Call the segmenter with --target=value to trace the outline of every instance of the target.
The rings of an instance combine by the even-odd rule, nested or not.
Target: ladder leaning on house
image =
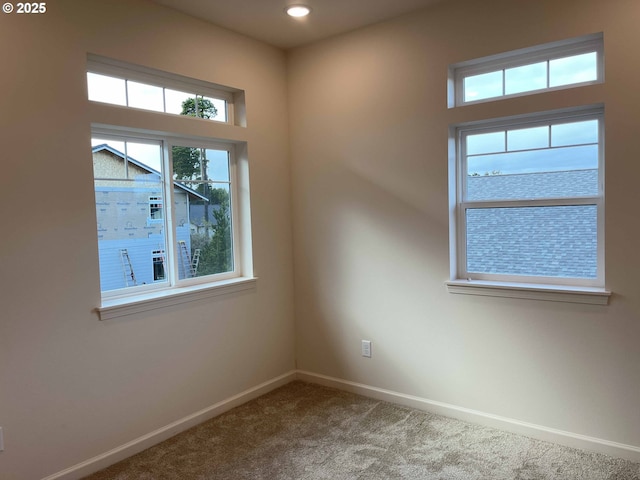
[[[120,257],[124,275],[125,287],[136,286],[137,284],[130,257],[128,253],[127,249],[120,249]]]
[[[199,248],[194,250],[194,253],[191,264],[191,268],[194,278],[197,274],[198,269],[201,250]]]
[[[194,254],[192,259],[190,255],[185,240],[178,241],[179,246],[181,263],[183,273],[185,278],[196,277],[199,263],[200,253],[201,249],[195,249]]]

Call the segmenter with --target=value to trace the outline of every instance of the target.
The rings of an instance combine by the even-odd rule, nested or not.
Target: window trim
[[[163,220],[166,232],[165,257],[166,265],[172,265],[165,272],[166,280],[143,285],[101,292],[101,306],[96,309],[102,320],[155,309],[174,304],[187,302],[189,298],[213,296],[236,290],[230,286],[245,283],[254,278],[252,270],[251,252],[246,250],[251,245],[250,220],[247,189],[248,184],[247,159],[238,156],[239,145],[243,143],[184,135],[166,135],[133,128],[93,124],[91,131],[92,136],[119,141],[148,141],[161,143],[162,159],[164,172],[172,172],[171,145],[203,147],[228,151],[232,217],[231,227],[232,231],[234,267],[233,271],[193,278],[179,279],[177,243],[174,230],[176,224],[175,209],[165,209]],[[174,183],[172,175],[161,172],[164,205],[174,205]],[[160,306],[146,305],[158,301]],[[220,292],[205,293],[209,290],[214,291],[221,288]],[[240,194],[241,189],[246,193]]]
[[[255,290],[258,278],[253,276],[242,276],[212,283],[187,286],[165,290],[156,290],[131,296],[103,299],[100,306],[95,309],[101,321],[111,320],[128,316],[150,312],[181,304],[189,304],[219,296]]]
[[[449,108],[471,105],[540,93],[602,83],[604,82],[604,56],[603,33],[596,33],[557,42],[553,42],[537,46],[520,49],[513,51],[458,63],[449,67]],[[503,71],[508,68],[513,68],[580,54],[596,52],[597,56],[597,76],[596,80],[544,88],[470,101],[464,101],[464,82],[465,78],[476,75],[494,72]]]
[[[476,295],[503,296],[513,298],[529,298],[564,301],[578,301],[578,303],[601,303],[606,304],[611,293],[604,288],[604,109],[602,105],[582,107],[501,118],[487,121],[483,120],[458,125],[450,127],[450,200],[451,224],[450,237],[451,280],[446,283],[450,293],[465,293]],[[534,126],[538,124],[561,123],[560,120],[575,121],[581,118],[599,118],[599,131],[598,196],[551,199],[484,201],[469,201],[463,199],[466,183],[464,152],[462,143],[463,133],[506,129],[513,127]],[[470,273],[466,271],[466,209],[470,205],[489,207],[504,205],[515,206],[575,205],[580,204],[597,205],[597,279],[583,279],[552,277],[541,277]]]
[[[574,287],[563,285],[530,284],[474,280],[458,280],[445,281],[449,293],[481,296],[500,297],[516,299],[525,299],[596,305],[607,305],[612,294],[607,288],[585,287]]]

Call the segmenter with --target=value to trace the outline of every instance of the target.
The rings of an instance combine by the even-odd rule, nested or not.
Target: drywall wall
[[[0,177],[0,215],[3,220],[0,253],[0,424],[3,428],[5,451],[0,453],[0,478],[8,480],[41,479],[119,446],[294,369],[290,185],[288,154],[285,53],[149,2],[135,0],[123,2],[58,0],[48,3],[45,15],[0,14],[0,133],[2,149],[2,173]],[[90,124],[101,110],[86,100],[86,64],[87,52],[245,90],[247,127],[202,126],[201,135],[216,136],[220,131],[247,142],[250,167],[255,274],[260,277],[254,290],[102,323],[94,311],[100,301],[95,211],[90,144]]]
[[[640,65],[631,53],[640,42],[636,21],[640,14],[640,4],[633,0],[491,0],[448,1],[428,9],[289,52],[289,92],[294,218],[297,360],[301,370],[596,438],[640,448],[640,295],[635,274],[640,268],[637,211],[640,202],[637,130],[640,117]],[[606,122],[606,284],[614,292],[609,307],[448,294],[444,284],[449,277],[448,128],[455,123],[604,102]],[[449,109],[447,105],[447,69],[450,64],[498,53],[597,32],[605,32],[605,84]],[[372,359],[361,357],[360,339],[372,340]]]

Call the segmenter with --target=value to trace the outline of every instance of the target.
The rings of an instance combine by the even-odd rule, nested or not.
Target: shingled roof
[[[597,207],[593,205],[577,205],[572,206],[467,209],[467,272],[560,277],[597,278]],[[506,175],[468,176],[468,196],[470,200],[528,198],[571,197],[598,194],[598,170],[580,170],[580,171]]]

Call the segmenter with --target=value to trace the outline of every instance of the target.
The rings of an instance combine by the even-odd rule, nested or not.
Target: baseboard
[[[251,400],[271,391],[296,379],[296,371],[291,371],[240,393],[154,431],[104,453],[59,472],[44,478],[43,480],[76,480],[91,474],[138,453],[175,435]]]
[[[296,379],[327,386],[381,400],[511,432],[571,447],[600,453],[640,463],[640,447],[628,445],[550,428],[440,402],[310,372],[298,370],[289,372],[240,393],[104,453],[42,479],[43,480],[77,480],[136,454],[177,434],[288,383]]]
[[[474,423],[483,425],[558,444],[626,459],[635,462],[640,462],[640,447],[624,444],[550,428],[513,419],[490,414],[440,402],[383,389],[310,372],[298,370],[295,377],[300,380],[323,385],[377,399]]]

